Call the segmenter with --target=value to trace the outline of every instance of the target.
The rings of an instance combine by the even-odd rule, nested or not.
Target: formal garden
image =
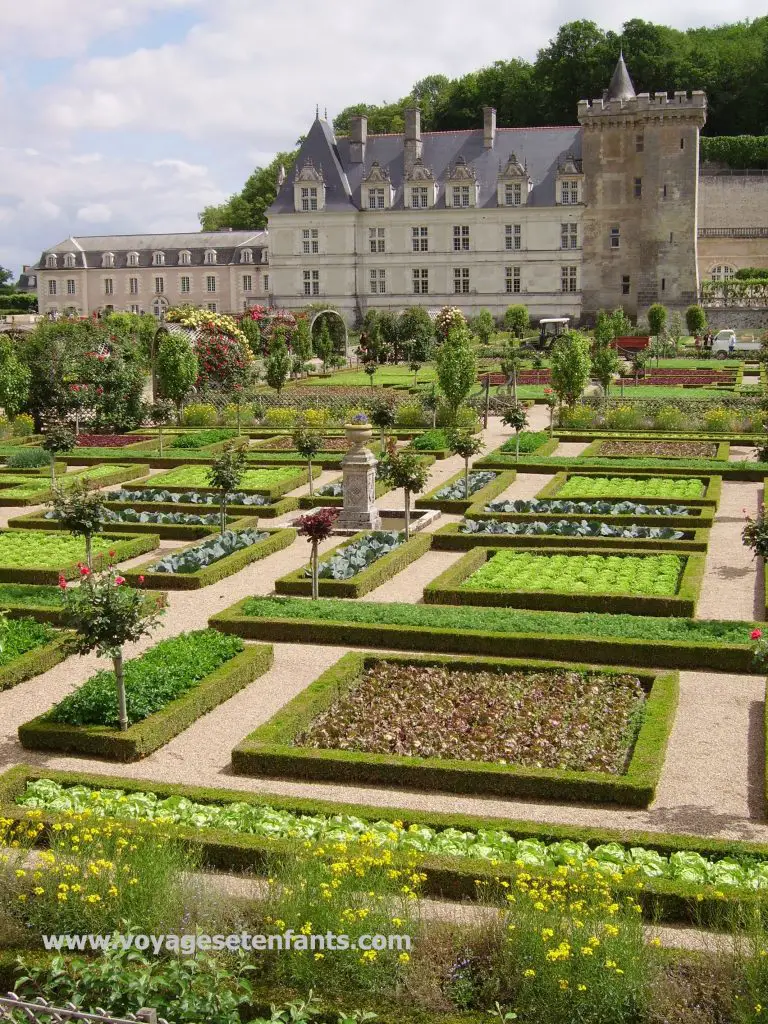
[[[0,990],[121,1016],[149,1006],[172,1024],[260,1022],[499,1024],[757,1024],[768,1012],[768,810],[766,717],[768,520],[763,506],[768,467],[764,355],[711,360],[693,343],[698,314],[651,310],[652,325],[630,326],[621,311],[601,314],[593,329],[543,339],[519,306],[497,323],[482,314],[468,323],[458,309],[368,314],[345,341],[338,317],[258,308],[239,318],[181,309],[160,330],[124,313],[96,321],[47,322],[0,348],[0,892]],[[79,949],[64,937],[115,933],[134,948]],[[244,935],[291,939],[249,950],[204,939]],[[158,951],[134,941],[144,934],[181,938]],[[625,337],[646,338],[631,360],[620,348]],[[331,948],[327,934],[349,937],[346,948]]]

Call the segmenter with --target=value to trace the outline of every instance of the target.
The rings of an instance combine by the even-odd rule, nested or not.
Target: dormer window
[[[294,180],[294,207],[297,212],[315,212],[324,208],[325,188],[322,172],[315,167],[312,161],[308,159],[303,166],[296,174]]]
[[[253,263],[253,251],[249,248],[241,250],[241,263]]]
[[[526,167],[520,162],[513,152],[509,157],[506,164],[499,174],[497,182],[497,202],[499,206],[518,206],[527,204],[531,183]]]
[[[469,207],[470,205],[470,186],[452,186],[451,192],[452,196],[452,206]]]
[[[446,201],[450,200],[450,206],[464,208],[477,206],[477,185],[475,173],[471,166],[467,164],[463,157],[459,157],[449,176],[449,180],[446,186]]]
[[[45,264],[47,269],[53,269],[57,268],[57,256],[54,254],[48,254],[46,257]]]
[[[423,160],[419,157],[414,162],[412,169],[405,182],[404,195],[404,205],[416,209],[426,209],[434,206],[436,199],[436,183],[431,169],[423,164]]]
[[[179,265],[186,266],[191,265],[191,252],[187,250],[184,250],[179,253]]]
[[[165,266],[165,253],[160,251],[153,252],[153,261],[152,259],[153,266]]]
[[[582,193],[583,175],[581,169],[581,163],[569,155],[558,168],[557,191],[557,201],[563,205],[576,205],[582,202]]]
[[[74,268],[76,264],[76,258],[74,253],[66,253],[64,256],[64,267],[68,269]]]
[[[393,192],[389,171],[383,167],[375,160],[371,166],[370,170],[363,182],[363,206],[370,210],[380,210],[392,208]]]
[[[102,255],[102,268],[114,268],[115,264],[115,258],[113,252],[107,252]]]
[[[127,262],[129,267],[138,267],[139,265],[140,257],[138,252],[130,252],[127,258]]]
[[[205,263],[208,265],[213,265],[217,263],[217,255],[216,250],[212,249],[207,249],[205,253]]]
[[[561,180],[560,185],[560,202],[564,205],[573,205],[578,204],[580,200],[579,193],[579,182],[575,180]]]

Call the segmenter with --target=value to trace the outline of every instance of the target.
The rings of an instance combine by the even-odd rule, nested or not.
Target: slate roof
[[[621,51],[618,61],[607,90],[603,100],[617,99],[622,100],[628,100],[634,98],[636,93]]]
[[[557,168],[570,155],[578,161],[581,157],[581,128],[577,126],[544,128],[497,128],[494,147],[486,150],[483,145],[483,129],[437,132],[422,132],[422,161],[431,169],[440,185],[436,206],[445,208],[444,183],[460,156],[474,169],[479,186],[478,207],[497,207],[497,177],[513,153],[526,167],[533,184],[528,200],[529,205],[554,205]],[[361,208],[361,184],[375,160],[389,173],[395,192],[394,208],[403,208],[404,174],[404,136],[400,134],[368,135],[364,164],[350,162],[350,141],[348,135],[335,138],[330,124],[316,118],[300,150],[295,167],[299,170],[308,158],[323,173],[326,191],[326,209],[339,211]],[[269,216],[294,212],[294,171],[287,176],[268,212]]]
[[[59,255],[75,253],[75,269],[101,269],[103,253],[112,252],[115,258],[114,269],[128,268],[128,253],[139,253],[138,269],[154,267],[152,260],[154,251],[165,252],[165,267],[179,267],[179,255],[183,250],[191,253],[190,267],[220,266],[235,263],[240,264],[240,250],[247,247],[253,249],[253,263],[245,266],[261,263],[261,250],[267,246],[267,231],[226,231],[131,235],[73,236],[45,250],[34,269],[45,269],[45,256],[52,253]],[[215,249],[217,253],[217,265],[205,264],[206,249]],[[65,269],[61,258],[58,269]]]

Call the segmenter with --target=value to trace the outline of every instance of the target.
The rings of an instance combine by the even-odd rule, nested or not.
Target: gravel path
[[[741,535],[745,519],[744,508],[753,516],[757,511],[763,485],[756,482],[723,482],[722,495],[711,532],[708,552],[706,558],[706,568],[695,617],[705,619],[710,618],[748,620],[765,618],[762,562],[753,558],[751,551],[742,544]]]

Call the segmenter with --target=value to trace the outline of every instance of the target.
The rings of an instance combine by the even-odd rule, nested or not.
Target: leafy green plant
[[[236,492],[246,473],[246,451],[230,442],[221,453],[214,458],[207,474],[207,483],[219,492],[220,516],[222,540],[226,531],[227,521],[227,503],[230,494]]]
[[[519,459],[520,447],[520,434],[528,424],[528,417],[524,408],[517,403],[514,406],[506,410],[502,418],[503,423],[515,431],[515,457]]]
[[[453,326],[448,330],[442,345],[437,349],[436,370],[439,387],[453,416],[470,393],[475,383],[477,372],[477,362],[466,321]]]
[[[640,415],[633,405],[619,405],[610,407],[605,416],[606,424],[610,429],[621,430],[628,430],[637,428],[640,424]],[[594,425],[594,416],[590,425]]]
[[[31,618],[7,619],[0,611],[0,667],[10,663],[28,652],[51,642],[57,634],[48,624],[38,622]],[[0,603],[2,600],[2,593],[0,593]]]
[[[652,336],[660,336],[664,329],[667,319],[668,312],[665,306],[660,303],[654,303],[649,308],[647,312],[649,331]]]
[[[394,439],[390,439],[385,455],[379,462],[378,473],[380,479],[388,483],[394,488],[401,488],[404,492],[404,532],[406,541],[410,539],[410,501],[412,493],[417,493],[425,488],[428,477],[428,470],[420,460],[417,453],[406,449],[402,450],[397,449]]]
[[[215,406],[209,403],[199,403],[191,403],[185,407],[182,415],[180,421],[183,425],[191,427],[205,427],[210,428],[215,426],[218,421],[218,413]]]
[[[231,440],[235,435],[235,430],[223,428],[199,430],[193,433],[183,433],[174,438],[169,447],[175,449],[197,450],[224,441]]]
[[[32,530],[2,530],[0,534],[0,566],[14,568],[35,568],[59,570],[77,562],[82,556],[82,545],[76,538],[67,536],[61,532],[46,533]],[[93,553],[103,557],[113,544],[117,548],[116,540],[95,536],[92,542]]]
[[[163,396],[175,404],[177,412],[177,418],[180,423],[182,407],[197,379],[199,369],[198,358],[189,340],[185,336],[175,333],[166,333],[161,339],[158,346],[155,369],[158,383]]]
[[[678,505],[668,506],[650,505],[629,501],[614,502],[609,500],[579,501],[552,499],[534,499],[493,500],[485,505],[485,511],[496,513],[571,514],[621,516],[641,516],[645,515],[664,516],[677,516],[690,515],[693,511],[689,507]]]
[[[34,434],[34,421],[31,415],[23,413],[14,417],[11,423],[11,429],[14,437],[26,437]]]
[[[6,458],[6,466],[10,469],[26,469],[47,467],[50,463],[50,459],[46,451],[39,447],[21,447],[19,450],[14,452]]]
[[[504,325],[505,329],[513,334],[518,338],[522,337],[529,327],[530,320],[527,308],[519,303],[508,307],[504,315]]]
[[[586,405],[581,405],[563,409],[560,414],[559,419],[561,426],[573,429],[589,429],[596,425],[597,417],[597,411],[591,407]]]
[[[728,433],[732,428],[733,419],[732,414],[727,408],[717,407],[708,410],[704,412],[703,417],[704,426],[706,430],[719,433]]]
[[[674,406],[669,406],[658,411],[654,418],[654,427],[659,430],[666,431],[682,430],[686,424],[686,418],[680,410]]]
[[[754,519],[746,513],[746,523],[742,532],[742,543],[753,551],[754,557],[768,558],[768,513],[764,505]]]
[[[508,439],[501,447],[501,451],[506,452],[510,452],[515,451],[517,457],[521,454],[530,454],[536,451],[545,444],[550,439],[547,431],[527,431],[523,430],[513,438]]]
[[[213,505],[219,503],[216,495],[209,492],[192,491],[186,492],[167,491],[159,488],[153,489],[120,490],[108,492],[105,497],[109,502],[149,502],[183,504]],[[228,506],[260,507],[269,504],[270,500],[267,496],[259,494],[249,494],[237,491],[229,494]]]
[[[660,477],[636,478],[627,477],[571,476],[557,492],[558,498],[586,498],[610,496],[618,498],[639,498],[698,499],[703,497],[705,488],[701,480],[693,478],[688,479]]]
[[[191,513],[138,511],[131,508],[115,511],[105,507],[102,516],[102,522],[107,525],[115,523],[197,526],[211,526],[219,524],[220,518],[219,514],[199,515]],[[57,519],[55,512],[48,510],[43,518],[53,520]]]
[[[240,485],[244,488],[253,490],[270,488],[296,476],[296,467],[292,466],[263,469],[245,469]],[[208,467],[203,466],[181,466],[160,475],[154,479],[154,485],[187,486],[191,488],[209,486],[208,479]]]
[[[316,432],[299,424],[292,433],[292,445],[299,455],[307,461],[309,482],[309,495],[313,497],[313,484],[312,461],[321,449],[323,444],[323,438]]]
[[[440,428],[435,428],[424,432],[413,439],[411,443],[411,447],[418,451],[438,451],[448,449],[448,432]]]
[[[189,574],[194,573],[238,551],[243,550],[266,539],[270,534],[253,529],[241,530],[225,530],[216,537],[210,538],[196,545],[177,552],[172,552],[151,566],[149,572],[164,574]]]
[[[87,481],[75,481],[69,489],[65,491],[58,489],[54,491],[51,510],[54,518],[75,537],[83,537],[85,542],[85,554],[87,567],[92,569],[92,545],[94,535],[102,532],[105,519],[105,506],[103,497],[97,492],[91,491]]]
[[[685,321],[688,333],[695,336],[699,336],[704,333],[707,324],[705,311],[699,305],[690,305],[685,312]]]
[[[54,422],[46,428],[42,444],[42,448],[48,453],[50,459],[51,483],[55,488],[56,482],[55,460],[57,455],[63,454],[72,451],[76,444],[76,438],[73,432],[63,424]]]
[[[562,403],[573,409],[589,381],[591,367],[589,338],[576,331],[570,331],[557,339],[553,345],[551,357],[551,381],[553,389]]]
[[[434,498],[441,500],[465,500],[472,495],[493,481],[496,477],[496,473],[489,471],[476,471],[469,474],[469,476],[452,484],[447,484],[434,493]]]
[[[395,424],[396,418],[396,414],[394,406],[387,402],[382,401],[377,403],[371,410],[370,419],[371,423],[380,431],[380,439],[383,448],[386,442],[386,434]]]
[[[534,521],[530,522],[511,522],[495,520],[467,520],[460,526],[460,532],[464,534],[484,533],[513,536],[538,535],[570,536],[577,537],[606,537],[613,538],[675,540],[683,538],[684,534],[669,527],[649,527],[636,524],[626,527],[597,522],[564,520],[553,522]]]
[[[404,543],[405,537],[401,532],[373,531],[341,548],[329,559],[320,563],[318,567],[318,577],[324,579],[345,580],[351,578]],[[306,570],[306,575],[312,575],[311,567]]]

